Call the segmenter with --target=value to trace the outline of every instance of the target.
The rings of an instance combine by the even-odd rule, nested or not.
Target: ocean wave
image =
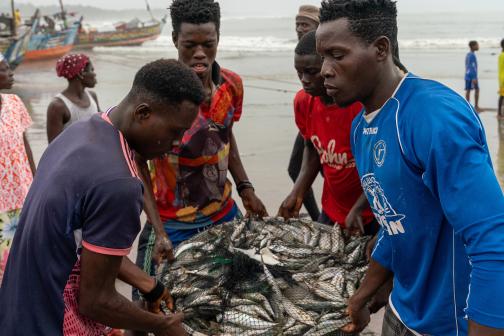
[[[229,53],[252,54],[260,54],[266,52],[292,52],[295,48],[297,41],[294,39],[285,39],[272,36],[266,36],[262,37],[256,36],[249,37],[233,36],[222,36],[219,45],[219,52]],[[399,43],[401,50],[414,50],[423,49],[427,50],[442,49],[451,49],[466,48],[470,38],[424,38],[422,39],[401,39]],[[147,42],[141,47],[105,47],[95,48],[95,51],[101,53],[118,53],[141,54],[148,52],[156,53],[175,52],[171,36],[162,35],[157,40]],[[501,39],[497,37],[493,38],[484,37],[482,38],[472,38],[478,40],[481,48],[498,48]]]
[[[399,44],[400,48],[405,50],[412,49],[457,49],[461,48],[466,49],[470,40],[476,40],[479,42],[480,48],[498,48],[501,40],[499,37],[492,38],[484,37],[479,38],[439,38],[417,39],[409,39],[399,40]]]

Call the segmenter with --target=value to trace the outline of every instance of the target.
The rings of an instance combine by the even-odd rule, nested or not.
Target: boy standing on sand
[[[465,66],[466,70],[465,75],[465,84],[466,98],[469,103],[470,101],[470,94],[473,89],[475,92],[475,108],[477,112],[481,112],[479,105],[479,94],[478,69],[478,64],[477,60],[476,53],[479,49],[479,45],[477,41],[470,41],[469,44],[470,52],[466,55]]]

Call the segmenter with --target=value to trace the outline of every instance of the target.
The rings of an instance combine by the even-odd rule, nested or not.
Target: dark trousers
[[[305,141],[299,132],[296,137],[288,168],[288,172],[293,182],[295,182],[300,173],[303,157]],[[304,198],[303,204],[306,209],[312,220],[316,221],[320,215],[320,212],[312,189],[310,188],[306,194]]]

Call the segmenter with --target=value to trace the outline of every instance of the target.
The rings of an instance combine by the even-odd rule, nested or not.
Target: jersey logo
[[[380,128],[376,127],[371,127],[373,128],[363,128],[363,135],[377,135],[378,133],[378,129]]]
[[[342,170],[346,168],[355,168],[355,160],[346,152],[337,152],[336,147],[336,140],[333,139],[328,142],[327,148],[324,148],[321,141],[318,136],[315,135],[311,137],[312,143],[317,151],[319,155],[321,165],[326,164],[330,167],[338,170]]]
[[[385,141],[381,140],[380,141],[376,143],[374,147],[373,154],[375,162],[378,167],[382,167],[384,163],[386,155],[386,145]]]
[[[391,236],[406,233],[402,223],[406,216],[397,213],[387,199],[384,191],[376,179],[374,174],[364,175],[361,181],[362,186],[371,208],[378,222]]]

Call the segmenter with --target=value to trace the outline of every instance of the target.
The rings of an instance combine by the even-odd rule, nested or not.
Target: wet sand
[[[257,193],[266,205],[270,214],[275,214],[281,202],[293,186],[286,172],[294,138],[297,132],[293,119],[292,102],[295,94],[300,88],[293,67],[291,53],[278,53],[251,54],[221,53],[218,58],[221,66],[234,70],[244,77],[245,95],[243,117],[234,127],[243,162],[251,180],[255,185]],[[37,162],[46,147],[45,122],[46,109],[53,96],[66,87],[65,81],[56,77],[54,67],[55,61],[48,61],[21,65],[16,72],[16,85],[13,91],[20,95],[29,108],[34,124],[28,134]],[[100,105],[103,110],[118,103],[130,88],[135,72],[145,63],[162,57],[171,58],[176,56],[175,50],[170,49],[163,53],[129,53],[127,48],[120,51],[114,50],[101,50],[89,53],[94,63],[98,78],[97,92]],[[424,52],[418,51],[402,51],[403,63],[415,74],[441,81],[462,94],[465,50],[430,51]],[[480,68],[481,106],[495,108],[497,100],[497,76],[494,72],[496,64],[496,56],[491,55],[491,50],[479,53]],[[499,126],[494,111],[480,114],[485,127],[494,165],[501,183],[504,179],[504,145],[500,144],[500,134],[504,132],[504,125]],[[379,334],[381,327],[381,315],[376,315],[366,335]],[[318,177],[315,187],[317,198],[321,196],[321,179]],[[130,292],[126,285],[120,285],[121,292],[128,296]],[[135,252],[131,254],[134,261]]]

